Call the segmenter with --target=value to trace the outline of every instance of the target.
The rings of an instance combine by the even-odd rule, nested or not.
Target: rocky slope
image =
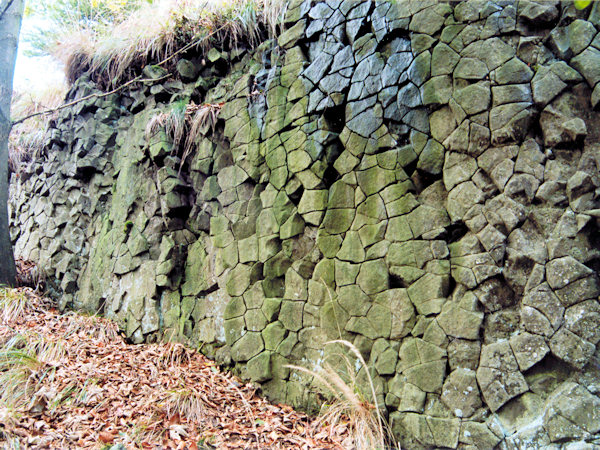
[[[203,57],[188,54],[168,82],[162,69],[150,66],[143,71],[152,81],[118,94],[86,101],[61,113],[41,159],[13,181],[11,207],[16,255],[38,261],[61,291],[64,304],[103,313],[117,320],[133,342],[171,339],[186,342],[256,382],[271,399],[311,408],[311,379],[286,369],[289,362],[316,369],[338,351],[324,343],[341,337],[354,343],[368,360],[379,396],[404,447],[512,448],[597,440],[600,429],[600,380],[597,345],[600,338],[598,203],[600,152],[600,118],[595,109],[600,101],[600,4],[578,12],[570,1],[473,1],[445,3],[430,1],[369,2],[293,0],[286,13],[286,32],[250,53],[214,49]],[[162,129],[147,137],[146,124],[160,113],[173,114],[192,102],[220,112],[215,125],[206,121],[190,155]],[[84,76],[70,90],[69,99],[80,98],[98,89]]]

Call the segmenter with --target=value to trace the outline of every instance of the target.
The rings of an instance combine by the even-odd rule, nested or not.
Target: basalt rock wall
[[[380,404],[387,412],[394,432],[405,448],[534,448],[578,441],[598,442],[600,427],[599,305],[600,129],[600,4],[578,11],[570,1],[363,2],[334,0],[288,4],[284,33],[250,52],[216,49],[203,56],[186,55],[168,80],[163,68],[146,66],[144,82],[112,95],[86,100],[60,112],[40,159],[11,181],[12,237],[16,255],[37,261],[61,294],[61,305],[100,312],[118,321],[131,341],[179,340],[197,348],[259,384],[271,399],[309,408],[317,401],[308,375],[288,370],[287,363],[318,370],[328,360],[342,371],[347,367],[327,341],[340,338],[352,342],[366,358]],[[99,91],[85,75],[71,87],[70,101]],[[180,140],[167,120],[197,115],[196,129],[188,125]],[[366,369],[357,365],[359,385],[366,382]]]

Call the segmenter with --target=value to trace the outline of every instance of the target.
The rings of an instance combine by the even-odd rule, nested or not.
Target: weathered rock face
[[[569,1],[470,1],[453,4],[430,1],[368,2],[329,0],[323,2],[295,1],[288,7],[285,33],[248,55],[212,51],[203,68],[186,61],[177,64],[181,79],[82,103],[60,114],[43,158],[13,183],[11,207],[16,254],[38,261],[63,292],[61,302],[114,317],[134,342],[168,339],[183,341],[236,368],[244,376],[258,382],[269,397],[304,407],[310,402],[310,379],[287,370],[286,363],[318,368],[328,356],[327,340],[343,338],[355,343],[369,363],[380,402],[389,412],[393,429],[405,447],[518,448],[600,439],[598,343],[600,339],[599,260],[600,116],[594,109],[600,101],[600,4],[578,12]],[[174,104],[191,101],[223,105],[215,129],[206,126],[186,160],[163,131],[147,139],[143,133],[150,118]],[[81,97],[95,88],[82,78],[72,87],[70,98]]]

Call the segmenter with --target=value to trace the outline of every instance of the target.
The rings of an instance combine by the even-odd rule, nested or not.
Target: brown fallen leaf
[[[38,388],[52,394],[46,400],[55,407],[44,410],[41,416],[19,410],[20,420],[2,423],[25,446],[37,434],[35,448],[98,448],[99,444],[122,444],[129,448],[137,442],[144,450],[184,448],[194,450],[201,441],[221,449],[343,449],[344,428],[330,430],[304,414],[282,405],[273,405],[257,395],[254,387],[219,369],[217,365],[199,353],[177,344],[170,343],[130,345],[124,341],[115,324],[107,319],[84,317],[73,313],[59,314],[53,301],[38,296],[31,290],[23,290],[31,306],[23,316],[10,323],[0,323],[0,342],[7,342],[16,332],[59,343],[66,353],[58,366],[52,366],[53,376],[41,378]],[[168,392],[189,390],[200,403],[203,412],[197,420],[191,420],[179,410],[168,419],[163,400]],[[6,441],[0,434],[0,449]]]
[[[114,441],[115,437],[111,432],[103,431],[99,433],[99,440],[106,444],[106,443],[110,443]]]

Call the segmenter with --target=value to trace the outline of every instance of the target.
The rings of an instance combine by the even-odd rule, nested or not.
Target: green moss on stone
[[[246,325],[246,328],[250,331],[262,331],[266,326],[268,322],[266,318],[261,309],[253,309],[246,311],[244,316]]]
[[[242,297],[233,297],[227,304],[225,308],[224,316],[223,317],[225,320],[230,319],[237,317],[243,316],[246,311],[246,307],[244,301]]]
[[[278,315],[281,305],[281,298],[265,298],[261,309],[266,318],[268,322],[272,322]]]
[[[231,356],[234,361],[241,362],[247,361],[262,352],[264,348],[264,342],[261,333],[259,332],[248,331],[238,340],[231,346]]]
[[[282,342],[286,336],[288,332],[280,321],[276,321],[268,325],[263,329],[261,333],[267,350],[276,350]]]
[[[328,339],[348,339],[349,335],[345,330],[345,326],[350,318],[348,314],[339,304],[336,299],[325,303],[320,312],[320,323],[322,328],[324,329]]]
[[[317,244],[319,248],[325,257],[326,258],[332,258],[336,255],[340,248],[342,244],[343,238],[338,235],[331,235],[325,232],[320,231],[317,237]]]
[[[247,364],[246,371],[247,374],[252,381],[259,382],[263,382],[268,380],[272,378],[271,369],[271,351],[265,351],[249,360]]]
[[[188,255],[185,267],[185,281],[181,289],[183,296],[193,296],[197,295],[201,292],[208,289],[210,285],[207,278],[208,272],[208,265],[207,254],[204,247],[204,243],[200,239],[188,248]]]
[[[302,327],[302,318],[303,314],[304,302],[288,300],[284,300],[281,305],[281,308],[279,314],[279,319],[286,329],[293,331],[299,331]]]
[[[224,327],[226,343],[231,346],[240,339],[245,332],[245,322],[243,317],[235,317],[237,318],[229,319],[224,321]]]
[[[363,262],[365,258],[365,252],[358,232],[354,231],[348,231],[346,234],[341,247],[336,256],[338,259],[352,262],[357,263]]]
[[[354,264],[336,259],[335,262],[335,281],[337,286],[341,286],[350,285],[355,283],[361,266],[360,264]]]
[[[368,294],[373,294],[381,292],[388,289],[389,277],[388,268],[383,259],[378,259],[376,260],[368,261],[362,264],[357,279],[357,283],[364,292]]]

